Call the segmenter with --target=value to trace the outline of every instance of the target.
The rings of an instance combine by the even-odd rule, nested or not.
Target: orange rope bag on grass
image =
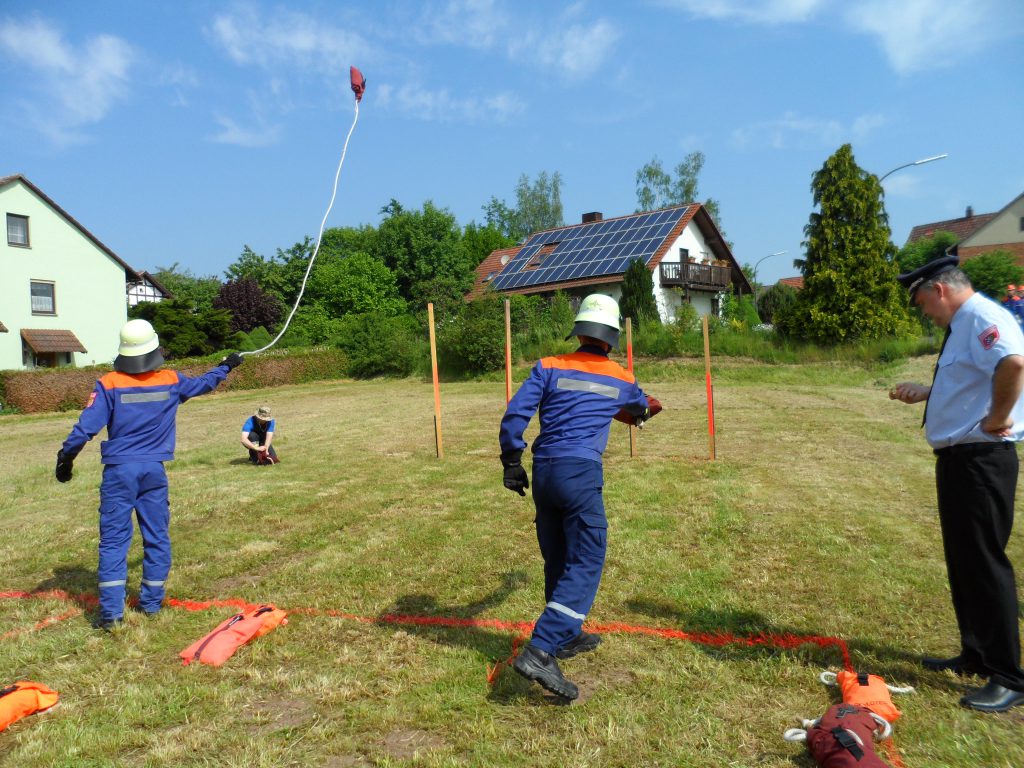
[[[59,697],[58,693],[39,683],[24,681],[20,681],[8,687],[0,688],[0,731],[4,730],[13,723],[29,715],[46,711],[57,705]]]
[[[183,660],[183,664],[187,665],[195,661],[213,666],[221,666],[230,658],[239,647],[258,637],[265,635],[280,625],[287,623],[286,612],[269,605],[262,605],[239,613],[225,620],[211,632],[182,651],[178,654]]]
[[[880,676],[843,670],[837,673],[826,671],[820,675],[820,681],[827,685],[839,685],[844,703],[865,707],[886,720],[891,725],[903,714],[893,704],[890,692],[899,693],[909,693],[914,691],[913,687],[888,686]]]

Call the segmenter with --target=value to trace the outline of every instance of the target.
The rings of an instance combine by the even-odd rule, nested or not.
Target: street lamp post
[[[777,252],[766,255],[757,261],[752,269],[754,284],[754,293],[753,298],[756,306],[758,289],[757,276],[757,267],[765,260],[772,257],[786,254],[788,250],[782,250]]]
[[[949,153],[944,153],[942,154],[922,159],[896,167],[879,177],[879,184],[889,175],[899,170],[912,166],[921,165],[930,162],[946,158]]]

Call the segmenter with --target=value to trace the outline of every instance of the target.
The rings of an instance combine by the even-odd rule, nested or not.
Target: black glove
[[[235,352],[230,354],[218,364],[227,367],[229,372],[243,363],[244,359],[239,353]]]
[[[76,454],[67,454],[62,449],[58,451],[55,472],[55,476],[58,481],[62,483],[70,481],[73,475],[73,462]]]
[[[529,487],[529,480],[526,472],[521,463],[522,450],[518,451],[507,451],[502,453],[501,460],[504,467],[504,474],[503,483],[504,487],[517,493],[521,496],[525,496],[525,489]]]

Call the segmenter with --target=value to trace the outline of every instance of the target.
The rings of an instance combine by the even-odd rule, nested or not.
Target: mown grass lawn
[[[166,609],[152,621],[131,615],[122,631],[104,635],[79,616],[32,631],[34,624],[69,608],[56,600],[0,600],[0,635],[18,630],[0,642],[0,684],[28,677],[61,691],[62,706],[0,732],[0,763],[20,766],[195,765],[284,766],[811,766],[803,748],[780,739],[797,717],[818,717],[836,698],[816,680],[821,670],[842,668],[837,652],[807,644],[795,650],[730,645],[718,647],[627,633],[609,633],[598,651],[562,664],[583,692],[579,703],[560,707],[506,668],[489,687],[486,668],[511,653],[512,634],[495,629],[405,626],[296,614],[288,625],[242,649],[222,668],[182,667],[176,654],[232,612]],[[900,378],[929,379],[931,359],[869,370],[849,365],[766,366],[737,360],[715,363],[719,460],[708,462],[702,365],[689,362],[639,364],[641,382],[667,409],[639,435],[640,456],[630,459],[626,428],[615,424],[605,463],[610,555],[591,621],[746,635],[764,632],[843,637],[856,666],[918,690],[897,700],[905,715],[894,727],[899,754],[905,766],[1024,766],[1023,712],[992,716],[963,711],[956,702],[971,681],[919,669],[920,653],[954,653],[957,645],[934,506],[933,461],[920,433],[920,409],[888,401],[885,389]],[[445,384],[443,388],[444,461],[434,457],[432,388],[418,381],[337,382],[207,396],[187,403],[179,413],[177,460],[170,464],[174,558],[169,595],[199,600],[235,598],[376,617],[394,613],[532,621],[542,606],[542,579],[529,502],[503,489],[495,435],[504,404],[503,382]],[[73,482],[61,486],[52,477],[55,452],[77,415],[0,416],[0,590],[95,592],[99,463],[95,443],[79,456]],[[265,401],[276,410],[280,466],[249,467],[237,440],[243,420]],[[130,585],[137,590],[142,552],[137,537],[130,556]],[[1024,565],[1020,531],[1011,542],[1011,557]]]

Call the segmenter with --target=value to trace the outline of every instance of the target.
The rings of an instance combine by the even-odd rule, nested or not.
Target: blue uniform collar
[[[601,347],[596,345],[584,344],[579,347],[576,351],[586,353],[598,355],[607,358],[609,354]]]

